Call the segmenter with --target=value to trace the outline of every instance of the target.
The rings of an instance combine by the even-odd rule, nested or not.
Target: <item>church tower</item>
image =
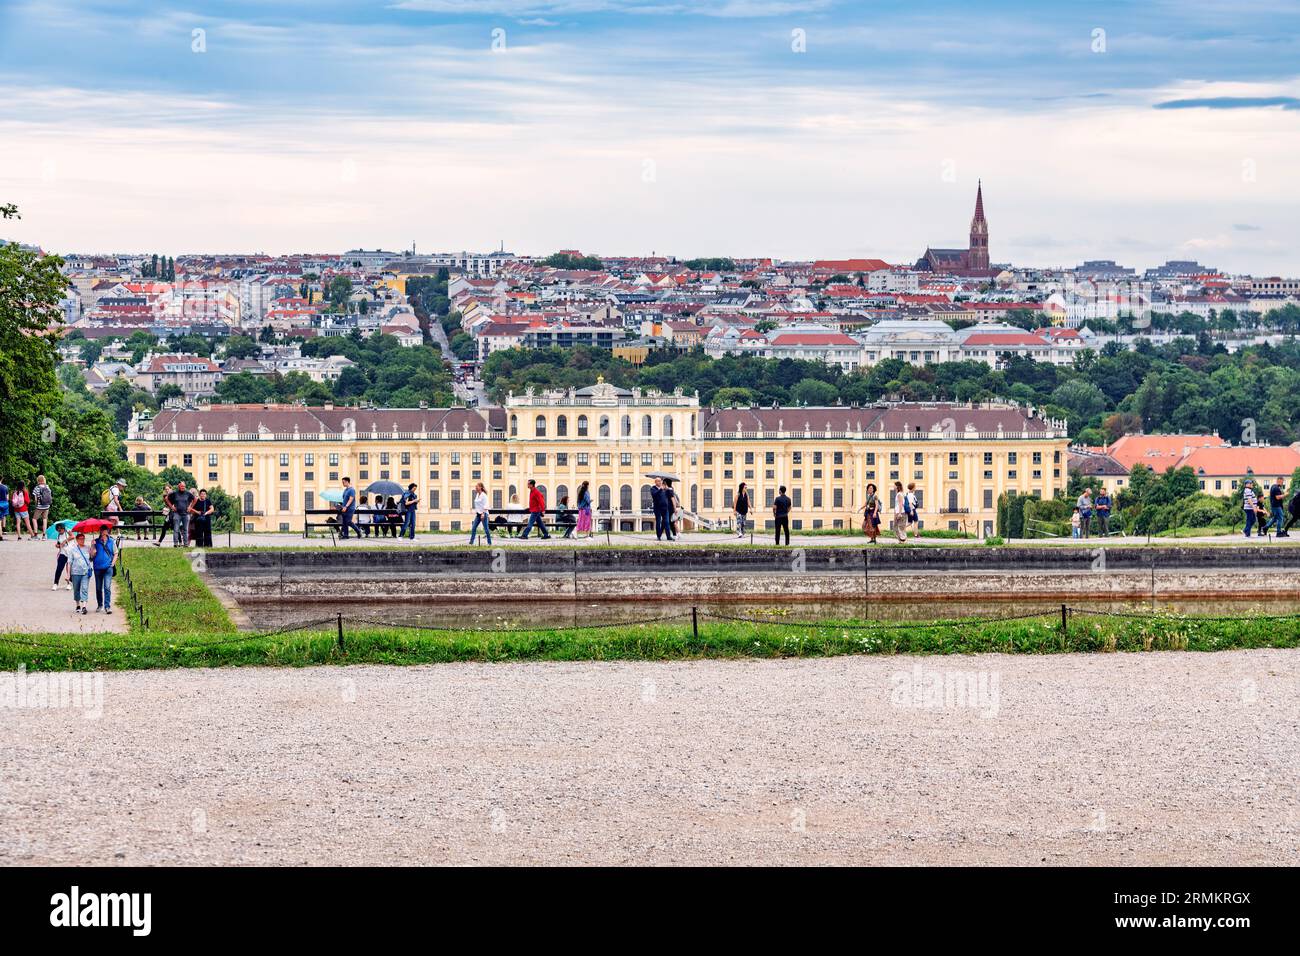
[[[985,219],[982,201],[982,181],[977,186],[977,194],[974,215],[970,225],[968,260],[968,267],[972,270],[987,270],[989,266],[988,235],[988,225]]]

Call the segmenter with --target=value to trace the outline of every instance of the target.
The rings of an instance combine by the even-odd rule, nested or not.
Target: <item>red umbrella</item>
[[[116,523],[116,519],[111,519],[89,518],[81,521],[72,526],[71,532],[87,532],[97,534],[101,529],[114,527]]]

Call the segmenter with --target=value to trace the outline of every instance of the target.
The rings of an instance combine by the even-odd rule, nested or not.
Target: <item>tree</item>
[[[838,395],[836,387],[829,383],[812,378],[804,378],[791,391],[791,399],[799,405],[822,406],[833,404]]]
[[[163,383],[155,392],[155,398],[160,405],[168,400],[175,399],[184,398],[185,392],[178,386],[171,383]]]
[[[24,248],[16,242],[0,246],[0,344],[0,436],[0,475],[34,475],[33,467],[41,460],[56,435],[55,418],[62,395],[54,372],[57,361],[57,330],[62,321],[61,302],[69,281],[60,272],[63,259]],[[19,217],[16,206],[0,204],[0,221]]]
[[[541,261],[543,265],[564,270],[588,270],[595,271],[603,268],[603,263],[598,257],[577,255],[557,252]]]
[[[253,338],[243,335],[234,335],[225,340],[225,355],[227,359],[243,359],[255,357],[260,353],[260,346]]]

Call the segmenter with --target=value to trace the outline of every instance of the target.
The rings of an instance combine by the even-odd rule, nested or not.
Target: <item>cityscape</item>
[[[427,927],[406,873],[563,867],[518,913],[577,897],[598,868],[673,868],[688,887],[708,869],[757,870],[784,890],[786,868],[853,867],[887,920],[956,940],[991,922],[1015,940],[1181,929],[1232,936],[1285,927],[1283,869],[1300,861],[1300,710],[1300,264],[1296,252],[1300,8],[1270,0],[1065,4],[802,0],[343,0],[0,4],[0,772],[0,913],[16,939],[74,929],[187,942],[374,943],[376,926]],[[320,902],[339,897],[367,918],[321,919]],[[470,918],[501,909],[500,893],[461,908]]]

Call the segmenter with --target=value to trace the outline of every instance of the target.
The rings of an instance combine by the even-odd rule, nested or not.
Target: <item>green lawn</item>
[[[20,634],[0,637],[0,667],[12,669],[23,663],[31,670],[160,668],[164,667],[373,663],[406,664],[463,661],[557,660],[665,660],[699,658],[777,658],[875,654],[1034,653],[1176,650],[1210,651],[1235,648],[1300,646],[1300,617],[1229,619],[1191,619],[1157,612],[1119,616],[1073,615],[1063,635],[1058,612],[1011,620],[982,619],[917,623],[850,621],[803,623],[785,615],[745,609],[734,615],[752,620],[730,620],[701,613],[696,634],[688,611],[679,619],[593,628],[496,632],[467,630],[445,631],[352,624],[344,613],[344,640],[340,647],[336,622],[326,614],[308,629],[268,634],[239,634],[222,606],[192,570],[186,552],[138,549],[127,552],[126,563],[136,595],[145,607],[148,629],[133,616],[130,633],[79,635]],[[358,608],[355,617],[372,616]]]

